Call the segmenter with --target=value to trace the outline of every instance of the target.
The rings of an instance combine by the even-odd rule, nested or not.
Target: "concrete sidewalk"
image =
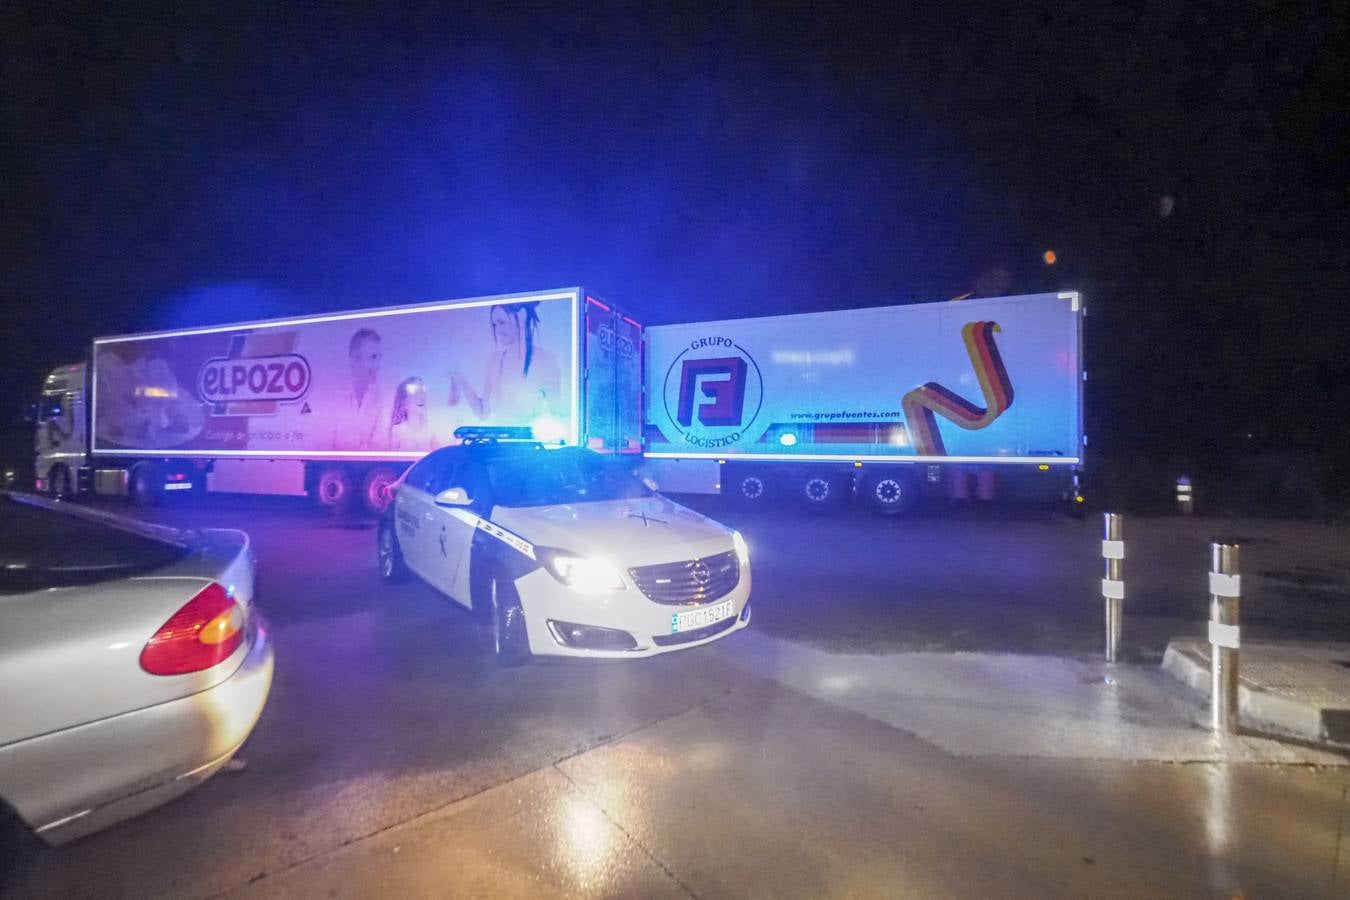
[[[822,700],[842,706],[925,739],[956,756],[1126,760],[1130,761],[1279,763],[1346,766],[1350,759],[1343,755],[1252,735],[1223,736],[1208,731],[1208,707],[1193,693],[1154,666],[1108,665],[1101,661],[1048,656],[969,653],[836,654],[768,636],[751,629],[718,645],[718,652],[729,661]]]
[[[1243,727],[1268,729],[1310,741],[1331,744],[1350,749],[1350,644],[1243,643],[1239,656],[1239,705]],[[1162,665],[1165,671],[1209,700],[1211,646],[1204,640],[1180,639],[1170,642]]]

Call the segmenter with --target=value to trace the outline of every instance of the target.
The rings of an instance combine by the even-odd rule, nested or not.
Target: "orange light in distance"
[[[1057,261],[1057,254],[1052,250],[1046,250],[1042,256],[1044,263],[1049,266],[1055,265]]]

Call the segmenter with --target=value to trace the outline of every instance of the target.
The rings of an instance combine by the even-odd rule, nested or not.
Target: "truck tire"
[[[350,504],[354,493],[353,480],[348,467],[338,464],[325,464],[318,469],[311,488],[311,497],[321,509],[336,514],[344,512]]]
[[[58,500],[72,499],[70,470],[64,465],[59,464],[52,467],[48,474],[48,492],[53,499]]]
[[[129,498],[133,505],[144,508],[155,506],[159,502],[162,491],[163,478],[158,466],[149,462],[141,462],[134,465],[128,475],[127,488]]]
[[[724,491],[729,493],[733,502],[739,506],[749,509],[764,508],[771,496],[770,483],[766,472],[752,469],[730,473],[729,484],[724,484]]]
[[[799,500],[807,510],[816,513],[830,512],[841,504],[846,494],[845,480],[836,473],[826,470],[807,471],[800,479],[798,492]]]
[[[866,476],[861,483],[862,496],[870,509],[879,514],[888,516],[899,515],[912,508],[917,499],[918,491],[915,479],[905,473],[894,471],[876,471]]]
[[[378,465],[368,470],[362,480],[360,494],[362,505],[367,512],[377,517],[383,515],[389,505],[390,497],[387,491],[388,486],[398,480],[399,474],[393,467]]]

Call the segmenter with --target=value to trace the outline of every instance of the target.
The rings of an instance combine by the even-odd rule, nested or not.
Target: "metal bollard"
[[[1238,731],[1239,721],[1238,695],[1239,675],[1239,599],[1240,595],[1239,544],[1212,542],[1210,546],[1210,569],[1209,576],[1210,616],[1208,634],[1211,650],[1211,727],[1214,731],[1232,733]]]
[[[1177,479],[1175,489],[1175,500],[1177,512],[1182,515],[1193,515],[1193,487],[1190,477],[1182,476]]]
[[[1101,588],[1105,609],[1105,658],[1108,663],[1117,663],[1122,630],[1123,600],[1125,596],[1123,574],[1124,545],[1123,540],[1123,518],[1120,514],[1103,513],[1104,528],[1102,546],[1102,555],[1105,561],[1105,572]]]

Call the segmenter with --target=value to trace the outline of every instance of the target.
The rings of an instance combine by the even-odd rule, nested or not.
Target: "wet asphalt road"
[[[209,896],[481,791],[726,694],[744,676],[706,656],[671,655],[643,665],[542,663],[517,670],[500,670],[492,659],[490,634],[449,601],[419,583],[385,587],[376,576],[373,525],[360,520],[337,522],[313,514],[300,503],[209,498],[202,509],[171,503],[149,514],[158,521],[183,525],[245,528],[252,536],[258,560],[258,604],[270,624],[277,655],[273,688],[267,707],[244,753],[245,772],[223,774],[164,809],[51,854],[41,854],[28,881],[46,895]]]
[[[66,848],[36,855],[14,896],[377,896],[396,886],[418,895],[736,896],[837,895],[1167,896],[1293,886],[1295,896],[1333,896],[1346,869],[1339,825],[1348,814],[1343,774],[1253,766],[1230,775],[1246,785],[1242,813],[1224,806],[1225,840],[1216,864],[1214,836],[1185,831],[1213,799],[1212,772],[1192,767],[960,760],[910,735],[797,692],[727,662],[737,640],[635,663],[540,662],[512,672],[494,666],[488,632],[420,583],[387,588],[377,581],[370,523],[325,519],[296,502],[210,498],[199,508],[174,503],[151,513],[160,522],[246,528],[259,556],[259,603],[273,628],[278,664],[270,703],[242,755],[244,771],[222,774],[177,802]],[[770,515],[704,507],[748,535],[756,577],[754,630],[845,652],[970,649],[1092,653],[1100,647],[1096,526],[1038,512],[932,511],[894,522],[846,511],[824,521],[796,511]],[[1350,640],[1340,595],[1347,566],[1343,530],[1228,522],[1252,532],[1252,589],[1253,629]],[[1170,634],[1200,633],[1204,608],[1204,541],[1212,522],[1143,521],[1126,571],[1139,573],[1125,634],[1133,656],[1157,656]]]
[[[749,513],[705,497],[692,504],[744,532],[750,542],[755,570],[755,627],[767,633],[840,652],[880,653],[921,650],[1099,655],[1103,644],[1101,529],[1099,514],[1080,521],[1036,508],[924,506],[905,517],[884,520],[862,509],[845,509],[821,518],[791,509]],[[1165,517],[1125,518],[1127,595],[1123,640],[1124,658],[1144,662],[1160,660],[1170,637],[1206,635],[1208,541],[1217,538],[1242,542],[1243,634],[1253,640],[1350,641],[1350,524]]]

